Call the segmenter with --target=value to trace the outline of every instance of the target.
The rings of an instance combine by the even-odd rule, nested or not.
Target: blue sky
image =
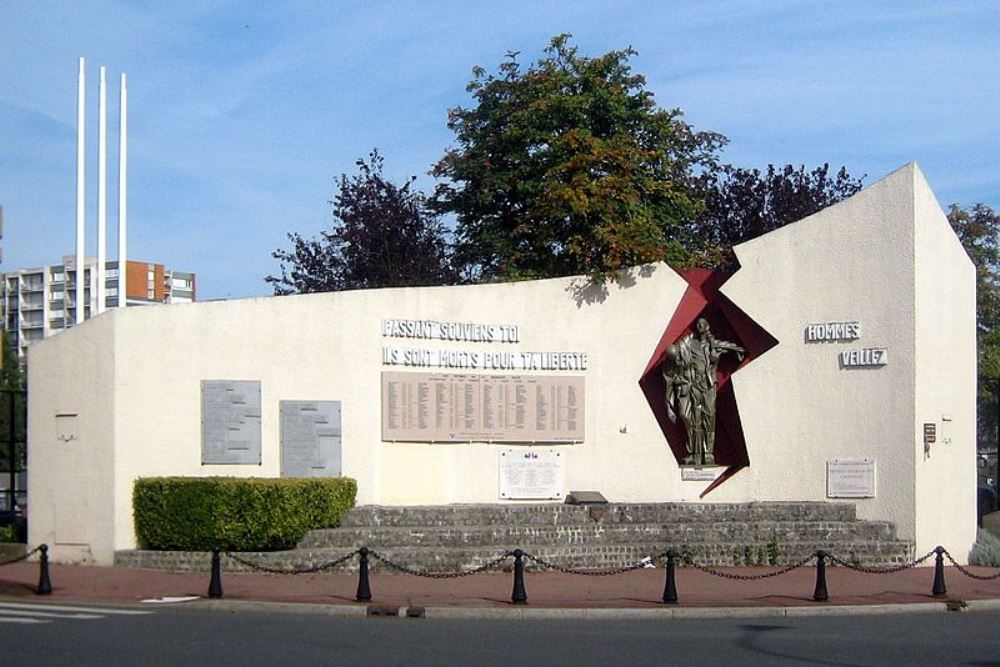
[[[911,160],[919,163],[942,204],[983,202],[1000,209],[1000,2],[784,2],[761,0],[741,2],[434,2],[80,2],[8,0],[0,4],[0,200],[5,210],[2,270],[54,263],[74,251],[77,58],[88,59],[88,254],[96,254],[97,67],[107,65],[109,82],[109,257],[115,256],[118,73],[127,72],[129,93],[129,257],[198,273],[199,299],[268,295],[263,276],[279,271],[271,251],[287,245],[287,231],[312,236],[329,223],[335,178],[376,146],[386,158],[386,173],[397,182],[415,174],[423,190],[434,187],[428,170],[453,140],[446,121],[448,107],[470,104],[465,88],[475,64],[494,72],[508,50],[520,50],[523,63],[536,59],[552,35],[570,31],[584,54],[596,55],[631,45],[639,53],[631,60],[662,107],[681,107],[689,123],[730,137],[723,159],[740,166],[762,167],[769,163],[843,166],[869,184]]]

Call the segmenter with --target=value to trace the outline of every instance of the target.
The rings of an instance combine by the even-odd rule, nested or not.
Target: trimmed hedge
[[[136,533],[140,548],[151,550],[207,551],[213,548],[235,551],[261,551],[291,549],[312,529],[336,527],[347,510],[355,504],[357,485],[352,478],[243,478],[221,477],[160,477],[136,479],[133,493],[133,513]]]

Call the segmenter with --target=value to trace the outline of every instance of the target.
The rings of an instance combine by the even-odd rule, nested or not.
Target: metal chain
[[[890,574],[913,568],[922,563],[937,553],[933,550],[923,556],[909,563],[895,566],[875,567],[870,567],[859,565],[845,561],[831,553],[827,553],[827,557],[831,560],[831,562],[849,569],[869,574]]]
[[[40,546],[20,556],[4,562],[0,562],[0,566],[14,564],[25,561],[33,555],[41,550]]]
[[[355,550],[337,559],[321,565],[303,569],[284,569],[268,567],[242,558],[230,552],[223,552],[226,556],[236,562],[255,570],[272,574],[292,574],[294,575],[315,573],[332,569],[342,564],[357,555],[360,550]]]
[[[745,581],[759,580],[779,576],[790,572],[803,566],[815,558],[814,554],[804,558],[798,562],[777,570],[762,574],[746,575],[724,572],[692,561],[691,566],[698,570],[717,577],[734,580]]]
[[[978,575],[968,570],[955,561],[955,560],[947,550],[943,550],[944,554],[955,568],[964,575],[976,580],[985,581],[1000,579],[1000,572],[990,575]]]
[[[464,571],[453,573],[442,573],[422,572],[392,561],[378,553],[370,550],[369,555],[376,560],[393,569],[403,573],[421,577],[437,579],[446,579],[459,578],[481,573],[487,570],[492,569],[514,554],[511,551],[506,552],[492,561],[471,570]]]
[[[593,576],[597,577],[614,575],[636,570],[646,567],[647,563],[652,562],[653,558],[645,559],[632,565],[622,567],[611,570],[598,571],[568,568],[550,562],[527,552],[523,552],[523,556],[536,563],[546,568],[568,574],[586,576]]]

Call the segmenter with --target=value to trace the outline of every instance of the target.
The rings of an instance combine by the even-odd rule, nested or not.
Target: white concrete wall
[[[87,321],[73,330],[73,336],[59,335],[30,346],[28,356],[28,382],[29,390],[28,438],[29,506],[29,544],[48,543],[52,559],[58,561],[107,563],[117,543],[116,527],[121,523],[114,500],[117,493],[115,483],[115,328],[112,316]]]
[[[741,268],[725,285],[722,291],[780,342],[777,346],[732,377],[750,456],[750,467],[720,489],[719,497],[770,500],[826,497],[826,462],[836,458],[874,458],[877,466],[877,497],[855,501],[859,517],[894,520],[903,539],[915,538],[914,463],[910,445],[914,431],[914,295],[912,178],[905,167],[849,199],[802,220],[736,247]],[[808,324],[858,320],[862,338],[851,342],[804,342]],[[838,354],[845,349],[873,346],[888,347],[890,362],[882,368],[840,369]]]
[[[498,503],[499,451],[515,445],[394,443],[381,441],[381,372],[407,370],[382,365],[382,346],[494,351],[588,352],[584,443],[554,446],[565,455],[565,490],[595,490],[619,502],[697,500],[707,482],[681,482],[679,468],[637,383],[685,291],[686,283],[668,267],[636,269],[621,285],[578,293],[579,278],[491,285],[375,290],[113,310],[33,347],[30,363],[31,541],[55,543],[63,560],[89,558],[110,564],[114,550],[134,547],[130,496],[135,478],[159,475],[278,476],[280,400],[342,401],[342,473],[357,479],[359,504]],[[877,497],[855,501],[862,518],[895,520],[903,539],[945,541],[955,557],[965,557],[975,502],[940,502],[953,488],[974,489],[974,417],[974,295],[969,295],[969,265],[914,167],[906,167],[840,205],[736,248],[742,268],[722,290],[780,343],[732,376],[751,464],[711,493],[707,501],[824,500],[828,459],[874,457],[878,467]],[[258,465],[201,465],[201,380],[260,380],[262,405],[262,463]],[[383,338],[379,327],[385,318],[519,325],[522,339],[518,344],[464,343]],[[947,410],[955,418],[955,444],[926,462],[917,450],[919,423]],[[807,324],[850,320],[861,322],[862,340],[846,343],[804,343]],[[837,355],[843,348],[888,347],[890,363],[883,368],[841,369]],[[67,408],[79,411],[80,442],[55,441],[57,413]],[[938,279],[934,266],[954,266],[951,278]],[[940,311],[959,326],[933,327]],[[957,366],[938,363],[956,349]],[[956,512],[960,529],[942,532]],[[76,506],[59,498],[84,498]]]
[[[964,559],[976,535],[976,390],[977,360],[975,327],[976,293],[975,267],[956,237],[920,171],[914,166],[910,173],[914,183],[916,216],[914,254],[916,270],[916,322],[915,341],[916,359],[915,436],[914,440],[916,540],[918,556],[941,544],[958,559]],[[925,423],[937,425],[936,441],[925,456],[922,429]]]

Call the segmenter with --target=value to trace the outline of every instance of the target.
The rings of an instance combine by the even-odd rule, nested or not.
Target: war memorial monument
[[[940,545],[962,558],[975,539],[976,358],[975,271],[919,169],[911,163],[836,206],[734,248],[740,268],[730,275],[658,265],[636,267],[602,290],[574,278],[481,285],[368,290],[112,310],[31,347],[29,362],[30,544],[49,543],[54,561],[112,564],[116,553],[136,548],[131,502],[134,480],[152,476],[348,476],[357,480],[359,506],[560,505],[572,491],[597,492],[613,504],[669,503],[708,508],[721,504],[848,503],[862,520],[889,522],[918,555]]]

